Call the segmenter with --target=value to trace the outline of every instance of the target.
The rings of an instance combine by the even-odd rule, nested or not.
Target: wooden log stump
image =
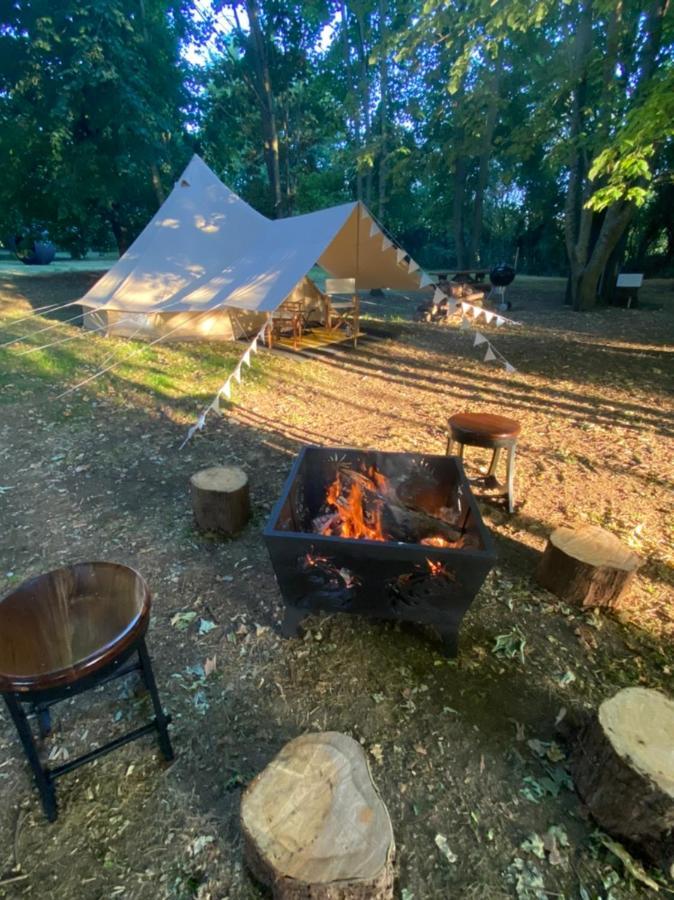
[[[618,538],[598,526],[586,525],[575,529],[564,527],[559,528],[551,534],[537,571],[537,581],[564,601],[579,604],[584,607],[616,608],[633,578],[642,558],[622,544]]]
[[[570,766],[577,790],[593,816],[606,831],[625,842],[674,877],[674,702],[656,690],[636,687],[624,689],[600,705],[597,715],[590,717],[579,733],[570,757]]]
[[[236,533],[244,527],[250,515],[250,505],[248,477],[242,469],[232,466],[218,466],[205,469],[192,476],[190,480],[190,491],[195,520],[199,530],[220,533],[228,536]]]
[[[288,743],[263,772],[259,773],[242,797],[241,814],[245,859],[254,876],[272,889],[275,900],[389,900],[393,895],[394,838],[389,814],[373,782],[364,750],[351,737],[335,732],[306,734]]]

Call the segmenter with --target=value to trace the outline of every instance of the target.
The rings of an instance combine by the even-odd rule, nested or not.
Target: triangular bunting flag
[[[497,358],[495,354],[494,354],[492,350],[491,345],[488,345],[487,350],[485,354],[484,361],[486,362],[495,360]]]
[[[200,415],[197,421],[196,426],[200,431],[204,429],[208,410],[206,410]]]
[[[461,305],[462,313],[465,314],[471,309],[470,304],[461,301]]]
[[[231,399],[231,377],[227,379],[227,380],[221,388],[219,394],[227,398],[227,399]]]
[[[471,307],[471,308],[474,320],[478,320],[483,312],[483,311],[480,307],[472,306]]]
[[[251,351],[251,347],[243,354],[241,362],[246,365],[249,366],[251,365],[250,355]]]
[[[381,233],[381,230],[375,221],[372,221],[371,228],[370,226],[369,236],[372,237],[376,236],[377,234]]]
[[[232,377],[234,377],[238,383],[241,383],[241,363],[239,363],[236,368],[232,374]]]
[[[505,365],[505,371],[509,373],[514,373],[517,371],[510,363],[506,362]]]
[[[497,315],[496,318],[496,327],[500,327],[505,323],[505,319],[502,317]]]
[[[433,302],[438,305],[442,300],[446,298],[446,294],[438,288],[436,287],[433,298]]]
[[[448,308],[449,312],[453,314],[457,311],[458,305],[457,301],[455,299],[451,298],[449,299],[448,300]]]
[[[419,265],[413,260],[410,260],[409,264],[408,265],[408,272],[411,273],[419,269]]]
[[[384,234],[382,241],[382,250],[384,251],[390,248],[391,247],[393,242],[387,237]]]
[[[426,273],[422,271],[420,281],[420,288],[425,288],[423,287],[433,284],[433,279]]]
[[[216,413],[221,414],[219,399],[219,393],[214,399],[210,405],[209,409],[213,410]]]
[[[250,348],[250,352],[255,353],[259,352],[258,351],[258,344],[259,336],[256,336],[252,342]]]
[[[362,219],[369,219],[370,217],[369,213],[365,206],[361,204],[361,212],[360,214]]]
[[[397,262],[400,263],[405,259],[406,255],[405,251],[401,248],[397,248],[396,252]]]
[[[487,324],[491,323],[492,320],[495,314],[487,310],[483,310],[483,314],[486,322]]]
[[[487,338],[482,334],[480,332],[476,332],[474,341],[473,346],[478,346],[482,344],[487,342]]]
[[[461,329],[459,330],[470,330],[470,325],[468,319],[464,316],[462,316],[459,328]]]

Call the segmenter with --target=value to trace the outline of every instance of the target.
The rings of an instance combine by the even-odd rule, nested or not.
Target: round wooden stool
[[[168,761],[174,757],[167,729],[170,719],[162,709],[144,638],[149,620],[151,596],[144,579],[134,570],[116,563],[92,562],[61,568],[26,581],[0,600],[0,689],[16,727],[36,782],[47,818],[53,822],[57,815],[54,779],[133,740],[156,730],[161,751]],[[46,736],[51,729],[49,709],[55,703],[135,671],[139,672],[152,700],[154,717],[152,721],[59,766],[50,768],[42,765],[28,716],[31,711],[36,715],[41,736]],[[138,661],[128,662],[135,653]]]
[[[513,419],[497,415],[478,413],[461,413],[449,417],[449,430],[446,454],[451,455],[454,441],[459,444],[459,457],[463,458],[465,446],[475,446],[494,450],[486,478],[497,485],[495,474],[502,448],[507,450],[507,478],[506,491],[509,513],[514,512],[514,488],[515,454],[517,440],[521,430],[520,423]]]

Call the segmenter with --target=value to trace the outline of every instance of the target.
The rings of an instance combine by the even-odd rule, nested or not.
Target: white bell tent
[[[320,307],[322,293],[307,275],[317,262],[334,279],[355,279],[356,290],[375,288],[416,290],[430,282],[413,261],[385,235],[361,202],[349,203],[309,214],[271,221],[250,207],[222,183],[199,157],[194,155],[170,195],[130,248],[82,299],[85,327],[123,336],[146,338],[231,340],[257,331],[269,316],[289,300],[307,307]]]

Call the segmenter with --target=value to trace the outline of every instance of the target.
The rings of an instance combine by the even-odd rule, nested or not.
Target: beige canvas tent
[[[193,157],[164,204],[125,254],[83,297],[85,327],[118,335],[150,338],[231,340],[256,331],[285,305],[302,308],[319,321],[324,312],[324,295],[306,275],[316,263],[334,278],[355,279],[356,289],[383,288],[414,290],[427,282],[418,267],[387,238],[362,203],[349,203],[306,215],[272,221],[259,214],[224,185],[198,156]]]

